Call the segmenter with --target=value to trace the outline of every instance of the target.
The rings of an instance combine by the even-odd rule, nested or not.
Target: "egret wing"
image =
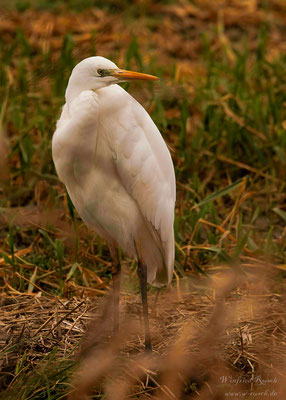
[[[142,106],[134,100],[131,109],[128,107],[125,117],[120,119],[121,122],[120,127],[121,130],[115,151],[116,155],[114,159],[117,171],[121,179],[122,183],[130,195],[136,200],[141,212],[146,220],[150,225],[154,235],[155,239],[162,251],[165,262],[168,272],[168,281],[170,281],[173,273],[174,253],[174,235],[173,231],[174,215],[175,191],[175,181],[174,170],[170,154],[164,141],[159,131],[148,114]]]

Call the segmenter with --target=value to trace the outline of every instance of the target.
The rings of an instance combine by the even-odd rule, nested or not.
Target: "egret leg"
[[[114,264],[112,268],[113,288],[113,317],[114,329],[114,333],[118,333],[119,331],[119,308],[120,290],[121,270],[121,266],[119,262],[115,264]]]
[[[147,292],[147,269],[145,264],[140,261],[138,261],[138,266],[137,273],[139,278],[141,294],[143,310],[144,325],[145,337],[145,351],[152,351],[150,332],[149,325],[148,309]]]

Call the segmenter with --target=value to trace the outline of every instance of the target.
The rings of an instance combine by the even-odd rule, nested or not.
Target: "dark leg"
[[[113,265],[112,269],[113,285],[113,315],[114,329],[114,333],[118,333],[119,331],[119,308],[120,288],[121,271],[121,267],[120,263],[115,264],[117,265]]]
[[[142,302],[143,310],[144,325],[145,335],[145,350],[148,351],[152,351],[151,340],[150,336],[149,323],[148,311],[147,292],[147,270],[146,265],[139,261],[138,262],[138,267],[137,271],[139,279],[140,285]]]

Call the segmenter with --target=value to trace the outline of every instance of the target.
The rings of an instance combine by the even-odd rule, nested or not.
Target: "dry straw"
[[[71,383],[69,400],[89,399],[91,395],[105,394],[105,399],[120,400],[129,398],[186,399],[197,396],[204,399],[222,399],[237,395],[247,398],[269,398],[271,393],[277,399],[284,399],[286,394],[285,335],[285,297],[279,294],[279,288],[266,269],[260,268],[260,273],[247,278],[239,273],[228,273],[203,281],[185,282],[185,288],[174,290],[160,294],[151,319],[154,354],[145,354],[143,350],[142,331],[138,318],[139,300],[136,296],[125,296],[122,300],[120,334],[112,336],[112,295],[107,296],[101,301],[91,299],[63,301],[56,299],[31,298],[22,296],[11,298],[2,296],[1,321],[1,342],[4,350],[17,342],[22,344],[15,354],[11,349],[0,361],[5,383],[5,372],[13,371],[19,358],[19,351],[25,353],[32,369],[44,353],[58,345],[57,359],[65,357],[71,348],[83,338],[80,350],[74,362],[75,367]],[[274,283],[276,291],[274,295],[272,288]],[[12,386],[15,375],[8,386]]]

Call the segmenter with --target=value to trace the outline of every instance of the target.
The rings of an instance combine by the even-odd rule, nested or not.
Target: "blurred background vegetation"
[[[74,65],[86,56],[99,55],[109,58],[120,67],[153,74],[162,78],[159,84],[124,84],[125,88],[146,108],[159,128],[171,151],[177,176],[177,195],[175,228],[176,246],[175,280],[184,282],[189,277],[212,277],[237,264],[248,274],[264,265],[275,274],[277,282],[284,282],[286,267],[286,190],[286,3],[282,0],[218,0],[214,2],[205,0],[156,1],[94,0],[15,0],[8,2],[1,0],[0,5],[0,209],[0,285],[4,298],[24,295],[66,298],[103,295],[110,287],[110,258],[106,244],[87,229],[77,215],[62,185],[57,178],[51,156],[51,140],[64,98],[68,78]],[[136,267],[132,260],[125,260],[123,286],[126,291],[137,290]]]

